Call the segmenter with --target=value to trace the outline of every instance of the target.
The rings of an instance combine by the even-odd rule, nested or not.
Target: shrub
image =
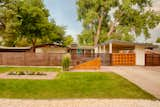
[[[62,59],[62,65],[63,71],[69,71],[70,63],[70,59],[71,59],[69,54],[65,55],[64,55]]]

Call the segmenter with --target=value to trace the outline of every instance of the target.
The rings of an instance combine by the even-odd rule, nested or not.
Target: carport
[[[104,43],[100,44],[95,47],[95,53],[97,54],[99,54],[104,57],[101,57],[102,61],[102,62],[106,62],[102,60],[106,60],[109,61],[109,65],[115,66],[119,65],[126,66],[132,66],[136,65],[141,66],[145,66],[145,49],[152,46],[152,44],[142,43],[135,43],[123,41],[117,40],[112,40],[108,41]],[[108,55],[111,57],[105,57],[103,56],[108,56]]]

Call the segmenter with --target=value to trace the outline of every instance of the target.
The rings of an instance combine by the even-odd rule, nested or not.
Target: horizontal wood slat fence
[[[38,53],[22,52],[23,53],[17,52],[2,52],[4,53],[0,53],[0,65],[7,65],[24,66],[60,66],[61,64],[62,56],[65,54],[47,53]],[[89,56],[88,55],[83,56],[79,56],[79,55],[75,57],[75,55],[71,54],[71,65],[76,66],[74,65],[79,65],[79,64],[87,62],[96,58],[100,58],[101,60],[101,65],[106,66],[113,65],[135,65],[135,54],[129,54],[115,53],[111,54],[105,53],[106,54],[100,53],[96,54],[93,54]]]
[[[145,57],[145,65],[148,66],[160,66],[160,54],[146,54]]]
[[[113,67],[115,65],[120,65],[133,66],[135,65],[135,54],[126,54],[118,53],[114,53],[113,52],[112,57],[111,61],[112,59],[112,63]]]
[[[57,54],[53,53],[55,54],[49,53],[42,54],[36,53],[18,53],[15,52],[11,53],[0,53],[0,65],[10,65],[25,66],[60,66],[61,64],[62,56],[65,54]]]

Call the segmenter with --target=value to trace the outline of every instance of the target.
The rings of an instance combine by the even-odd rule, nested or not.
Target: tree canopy
[[[63,42],[64,46],[68,46],[72,44],[74,40],[72,36],[70,35],[66,36],[64,38],[64,44]]]
[[[25,45],[29,45],[31,44],[33,48],[33,51],[35,51],[35,48],[34,48],[37,43],[51,43],[55,42],[59,43],[63,43],[63,39],[65,34],[65,28],[57,25],[56,24],[54,20],[55,19],[49,20],[49,12],[46,8],[43,2],[43,0],[1,0],[0,3],[0,11],[2,12],[0,16],[4,20],[0,21],[3,22],[5,25],[5,31],[3,32],[4,44],[5,45],[11,46],[15,46],[19,45],[21,46]],[[25,42],[20,42],[23,41]]]
[[[78,11],[78,19],[83,23],[84,31],[88,30],[93,33],[92,34],[90,38],[94,37],[94,45],[96,45],[100,43],[109,39],[115,38],[115,36],[121,37],[117,39],[132,41],[133,41],[135,37],[140,35],[142,34],[147,38],[151,37],[150,36],[149,30],[152,29],[157,26],[160,21],[160,17],[154,12],[148,9],[149,10],[145,9],[148,8],[152,6],[152,0],[79,0],[77,1]],[[85,38],[86,36],[87,35],[83,35],[83,31],[80,37],[81,38]]]
[[[91,30],[85,30],[79,35],[78,36],[78,40],[80,45],[84,45],[85,47],[85,45],[92,46],[93,45],[93,41],[94,39],[93,34]]]

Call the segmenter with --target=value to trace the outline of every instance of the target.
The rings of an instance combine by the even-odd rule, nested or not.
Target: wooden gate
[[[154,53],[150,54],[145,54],[145,66],[160,66],[160,54],[157,54]]]

